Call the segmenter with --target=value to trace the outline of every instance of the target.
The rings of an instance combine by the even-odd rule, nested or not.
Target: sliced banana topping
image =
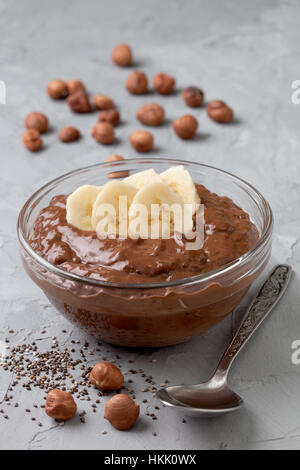
[[[94,229],[99,237],[105,237],[118,234],[126,238],[128,231],[128,212],[131,204],[137,191],[135,187],[125,182],[119,180],[115,180],[107,183],[103,186],[102,190],[99,194],[94,203],[92,213],[92,225]]]
[[[184,202],[181,196],[173,191],[168,185],[162,182],[153,182],[140,189],[136,194],[129,209],[130,231],[131,236],[138,233],[143,238],[157,238],[162,237],[167,238],[174,230],[182,232]]]
[[[82,230],[95,230],[98,236],[102,238],[112,235],[148,238],[168,238],[173,232],[187,233],[193,230],[193,216],[200,201],[196,188],[188,171],[181,165],[170,168],[159,175],[155,170],[151,169],[136,173],[122,180],[109,181],[102,187],[98,186],[86,185],[80,187],[67,198],[67,222]]]
[[[164,172],[160,174],[161,179],[183,198],[185,204],[192,204],[192,213],[194,214],[196,211],[196,204],[200,204],[200,199],[190,173],[181,165],[177,166],[171,167]]]
[[[76,189],[73,193],[68,196],[66,206],[66,214],[67,222],[75,227],[86,231],[93,230],[91,220],[93,205],[98,195],[102,188],[101,186],[85,185]]]
[[[157,182],[161,182],[162,180],[158,173],[153,169],[149,169],[141,172],[136,173],[125,178],[123,181],[128,183],[134,186],[139,189],[150,183]]]

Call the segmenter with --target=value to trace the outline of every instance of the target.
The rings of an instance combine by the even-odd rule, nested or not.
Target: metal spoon
[[[156,396],[166,405],[180,410],[187,414],[198,417],[209,417],[233,411],[242,407],[243,403],[243,399],[229,388],[227,384],[227,376],[230,368],[235,358],[251,336],[258,327],[275,306],[284,293],[291,277],[292,268],[287,265],[277,265],[262,286],[248,308],[246,313],[232,340],[224,353],[214,374],[211,379],[204,383],[193,385],[183,385],[171,386],[158,390]]]

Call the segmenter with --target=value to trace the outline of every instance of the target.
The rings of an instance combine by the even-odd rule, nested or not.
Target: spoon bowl
[[[198,417],[213,417],[228,412],[237,410],[243,406],[243,399],[225,384],[223,386],[217,387],[209,381],[208,382],[196,385],[184,385],[170,386],[160,390],[157,392],[157,396],[164,405],[180,408],[187,414]]]

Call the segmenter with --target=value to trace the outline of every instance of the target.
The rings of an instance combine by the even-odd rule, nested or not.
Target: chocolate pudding
[[[42,269],[34,271],[25,260],[25,267],[30,275],[60,312],[72,322],[83,328],[90,334],[107,342],[124,346],[145,347],[159,347],[186,341],[206,330],[224,318],[237,306],[255,278],[263,268],[267,260],[251,276],[247,274],[257,261],[253,261],[237,273],[224,274],[219,281],[185,282],[174,285],[174,281],[211,272],[241,257],[257,243],[259,236],[258,232],[248,215],[229,198],[216,195],[201,185],[195,185],[204,207],[205,225],[205,240],[202,249],[196,251],[186,250],[184,241],[174,237],[167,239],[122,239],[115,238],[99,239],[94,231],[82,231],[66,222],[66,195],[55,196],[36,218],[30,243],[34,251],[51,263],[68,272],[84,276],[88,282],[71,280]],[[112,287],[90,283],[88,279],[132,284],[132,287]],[[159,282],[171,283],[163,287],[150,286]],[[138,287],[146,283],[151,285],[146,287]]]
[[[173,235],[170,239],[149,239],[113,238],[99,239],[95,231],[83,231],[67,223],[66,216],[66,202],[67,196],[63,195],[54,197],[49,206],[41,211],[36,221],[31,239],[31,245],[34,250],[50,262],[70,272],[93,279],[132,284],[171,281],[194,276],[217,269],[237,259],[253,247],[258,239],[258,231],[245,212],[226,197],[221,197],[211,192],[201,185],[197,185],[197,191],[204,206],[205,228],[205,239],[203,248],[195,251],[185,249],[185,240]]]

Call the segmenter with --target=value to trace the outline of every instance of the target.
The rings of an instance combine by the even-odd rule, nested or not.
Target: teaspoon
[[[284,293],[291,277],[292,270],[290,266],[282,264],[275,267],[247,309],[247,311],[222,357],[214,374],[207,382],[194,385],[182,385],[170,386],[160,389],[156,394],[157,398],[164,404],[182,411],[186,414],[198,417],[210,417],[233,411],[241,408],[243,404],[243,400],[240,396],[230,389],[227,383],[227,378],[229,370],[235,358],[251,336],[258,328],[262,322],[273,309]]]

